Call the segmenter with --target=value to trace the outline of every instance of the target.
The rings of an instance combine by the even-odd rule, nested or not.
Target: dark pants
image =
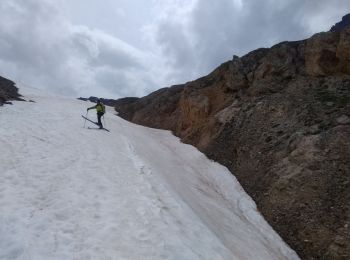
[[[103,126],[101,121],[101,117],[105,114],[101,112],[98,112],[97,114],[98,124],[100,127],[101,129]]]

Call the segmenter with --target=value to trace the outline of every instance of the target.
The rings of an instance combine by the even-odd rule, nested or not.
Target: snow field
[[[85,115],[88,103],[64,98],[35,95],[31,97],[29,89],[28,99],[33,99],[37,103],[17,102],[12,106],[0,107],[0,259],[175,259],[299,259],[296,255],[267,224],[256,210],[254,202],[246,195],[236,180],[227,169],[211,161],[191,146],[183,144],[169,132],[137,126],[115,116],[112,109],[105,114],[106,126],[112,132],[86,129],[81,114]],[[95,120],[95,113],[89,110],[89,118]]]

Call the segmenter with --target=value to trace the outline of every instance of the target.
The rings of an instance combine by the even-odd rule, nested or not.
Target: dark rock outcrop
[[[100,98],[103,104],[105,104],[105,105],[114,107],[116,105],[116,101],[118,100],[110,99]],[[89,101],[95,103],[96,103],[99,98],[97,97],[92,96],[88,98],[84,98],[82,97],[76,98],[79,100],[85,101]]]
[[[159,90],[143,98],[117,101],[116,109],[121,116],[133,122],[147,126],[171,130],[185,142],[196,146],[211,158],[227,166],[234,174],[248,193],[252,196],[265,218],[292,248],[304,259],[350,259],[350,61],[350,28],[344,30],[317,34],[307,40],[294,42],[284,42],[276,45],[269,49],[258,49],[240,58],[235,56],[232,60],[223,64],[207,76],[185,84]]]
[[[7,103],[10,104],[9,100],[16,100],[23,101],[23,99],[21,99],[19,93],[18,94],[18,89],[13,81],[7,79],[0,76],[0,106]]]
[[[349,26],[350,26],[350,13],[348,14],[344,16],[343,15],[342,21],[339,22],[335,24],[335,25],[331,27],[330,31],[339,31],[344,29]]]

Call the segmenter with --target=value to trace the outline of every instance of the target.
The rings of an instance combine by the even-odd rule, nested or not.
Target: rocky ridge
[[[350,82],[350,27],[342,30],[316,34],[307,40],[292,42],[283,42],[272,47],[255,50],[240,58],[235,55],[231,61],[224,63],[207,76],[184,84],[161,89],[143,98],[127,98],[116,101],[116,109],[123,118],[146,126],[171,130],[185,142],[196,146],[209,157],[227,166],[254,200],[265,218],[291,247],[304,259],[350,259]]]
[[[5,78],[0,76],[0,106],[7,103],[12,104],[8,101],[11,100],[23,100],[19,97],[21,96],[18,94],[18,88],[16,87],[14,82]]]
[[[110,106],[114,107],[116,103],[116,100],[112,99],[99,98],[94,96],[90,96],[89,98],[80,97],[76,99],[84,101],[89,101],[95,103],[97,103],[97,100],[100,99],[104,105]]]
[[[334,26],[331,27],[330,31],[337,31],[342,30],[349,26],[350,26],[350,13],[342,17],[342,20],[334,25]]]

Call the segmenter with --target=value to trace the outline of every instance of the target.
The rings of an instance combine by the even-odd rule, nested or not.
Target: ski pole
[[[87,110],[86,114],[85,118],[86,117],[84,122],[84,126],[83,126],[85,129],[86,122],[87,120],[86,119],[88,114],[88,110]]]
[[[107,127],[106,123],[105,122],[105,118],[103,114],[103,118],[102,116],[105,127]]]

